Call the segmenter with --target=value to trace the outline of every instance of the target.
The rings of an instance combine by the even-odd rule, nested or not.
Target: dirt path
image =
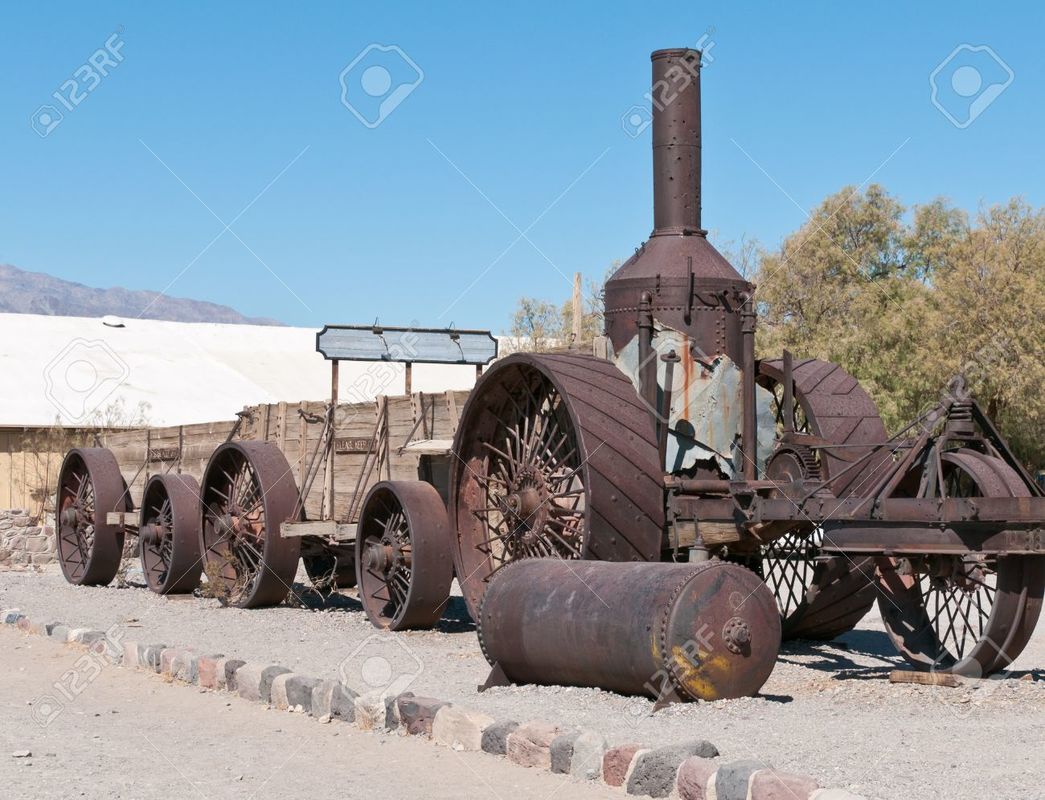
[[[459,753],[414,739],[361,733],[341,724],[322,725],[307,717],[271,710],[219,693],[206,693],[188,686],[165,684],[159,677],[108,666],[45,727],[34,719],[30,702],[53,691],[53,686],[84,652],[0,628],[0,785],[3,798],[138,798],[142,800],[181,798],[373,798],[584,798],[621,797],[605,787],[583,785],[566,778],[515,766],[502,759],[479,753]],[[30,750],[32,757],[14,757],[14,752]]]
[[[193,597],[163,598],[141,588],[71,587],[56,569],[41,574],[7,573],[0,574],[0,608],[19,608],[34,620],[63,622],[105,630],[115,623],[126,638],[144,642],[196,646],[199,650],[280,664],[318,678],[343,677],[351,686],[367,689],[361,667],[369,656],[381,656],[411,679],[403,688],[458,703],[498,718],[543,719],[568,727],[584,726],[601,732],[614,744],[636,741],[653,747],[703,737],[715,743],[726,761],[756,757],[781,770],[810,774],[825,786],[844,787],[875,800],[908,796],[979,800],[985,787],[999,800],[1045,800],[1045,620],[1009,675],[976,688],[947,688],[889,684],[888,672],[902,665],[873,610],[854,631],[831,643],[788,643],[782,649],[773,673],[758,697],[712,703],[685,704],[652,714],[652,702],[592,689],[522,686],[475,693],[489,671],[460,598],[455,598],[438,630],[376,635],[351,590],[316,609],[282,606],[253,610],[221,608],[216,601]]]

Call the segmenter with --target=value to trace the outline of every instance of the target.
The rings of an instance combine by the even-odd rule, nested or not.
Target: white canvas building
[[[316,351],[316,328],[173,322],[152,320],[0,314],[0,509],[24,509],[42,504],[39,487],[50,485],[70,441],[84,439],[83,428],[130,426],[169,426],[232,420],[243,407],[269,403],[330,400],[332,364]],[[398,363],[341,361],[339,368],[339,401],[344,403],[365,402],[382,395],[404,394],[405,366]],[[476,375],[474,366],[418,364],[413,366],[411,390],[430,393],[472,388]]]
[[[174,322],[134,319],[64,317],[0,313],[0,373],[4,387],[0,397],[0,427],[88,426],[110,414],[133,416],[141,409],[148,425],[177,425],[231,418],[246,405],[284,401],[329,399],[331,390],[330,363],[315,351],[317,329],[289,327]],[[354,362],[340,362],[339,397],[344,402],[362,402],[383,394],[403,394],[405,367],[401,364]],[[416,364],[413,368],[412,391],[433,392],[472,387],[476,375],[472,366]]]

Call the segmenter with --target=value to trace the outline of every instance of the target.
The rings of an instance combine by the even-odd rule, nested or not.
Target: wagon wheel
[[[129,510],[128,497],[116,458],[110,450],[103,448],[78,448],[68,451],[60,469],[57,491],[57,555],[67,582],[82,585],[106,585],[113,579],[119,569],[124,543],[123,525],[109,525],[106,521],[106,512]]]
[[[201,543],[207,576],[223,603],[248,608],[279,604],[290,590],[296,573],[300,544],[299,537],[281,537],[280,524],[292,518],[297,498],[297,489],[285,456],[276,446],[266,442],[240,441],[224,443],[213,453],[205,471],[202,490],[203,521]]]
[[[333,545],[325,543],[315,544],[302,542],[301,559],[307,575],[314,588],[323,592],[355,586],[357,581],[355,561],[355,548],[351,545]]]
[[[583,558],[622,561],[659,561],[664,521],[662,473],[651,415],[627,377],[608,361],[577,355],[516,354],[503,359],[487,371],[469,396],[454,443],[449,507],[455,568],[471,615],[475,617],[488,580],[503,565],[525,557]]]
[[[829,488],[839,498],[868,491],[882,472],[881,466],[889,459],[887,453],[868,459],[868,464],[840,475],[853,460],[870,453],[869,445],[886,441],[888,437],[875,404],[853,376],[834,363],[817,360],[795,361],[792,372],[794,380],[794,431],[812,435],[845,447],[823,450],[780,444],[767,464],[767,477],[785,483],[802,477],[830,481]],[[831,639],[852,629],[873,605],[876,596],[874,559],[863,556],[822,556],[823,531],[805,524],[784,531],[781,536],[762,548],[762,572],[781,609],[783,638]],[[784,430],[784,387],[782,362],[765,360],[760,366],[759,385],[773,393],[772,405],[779,434]]]
[[[969,552],[963,555],[931,556],[879,560],[884,595],[878,601],[886,631],[903,656],[918,669],[958,673],[978,678],[1006,668],[1019,654],[1030,639],[1041,609],[1045,575],[1045,556],[999,556]],[[1025,497],[1031,494],[1019,476],[1004,460],[967,449],[944,453],[940,458],[947,497]]]
[[[141,505],[139,529],[142,568],[149,588],[160,594],[191,593],[199,584],[203,566],[200,550],[200,497],[199,486],[195,479],[186,474],[153,475],[146,486]]]
[[[394,630],[431,627],[440,619],[448,601],[453,574],[449,529],[445,504],[433,485],[420,481],[382,481],[372,488],[363,503],[357,532],[355,558],[360,599],[372,623],[379,628]]]

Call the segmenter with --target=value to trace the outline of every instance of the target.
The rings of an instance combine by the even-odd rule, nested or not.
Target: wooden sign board
[[[181,451],[179,447],[169,447],[165,448],[149,448],[148,460],[151,462],[171,462],[178,461],[181,456]]]
[[[369,437],[343,437],[341,438],[335,438],[335,453],[342,454],[365,454],[373,451],[376,447],[375,440]]]

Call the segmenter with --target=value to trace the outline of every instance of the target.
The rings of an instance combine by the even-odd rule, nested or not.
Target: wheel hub
[[[369,543],[366,550],[366,565],[368,569],[380,574],[387,574],[396,568],[410,568],[410,558],[409,551],[398,542],[385,539],[380,541],[374,541]]]
[[[512,525],[512,534],[530,544],[536,539],[536,532],[542,530],[547,521],[549,493],[546,480],[537,468],[529,467],[520,471],[510,487],[511,491],[504,499],[505,513]]]
[[[154,522],[139,527],[139,536],[144,544],[150,546],[154,546],[158,544],[162,541],[165,531],[162,525]]]
[[[241,528],[239,518],[232,513],[227,513],[215,517],[215,525],[221,537],[236,537],[240,532]]]
[[[78,504],[73,504],[64,509],[61,514],[61,521],[62,525],[75,528],[79,527],[81,519],[81,514],[82,510]]]

